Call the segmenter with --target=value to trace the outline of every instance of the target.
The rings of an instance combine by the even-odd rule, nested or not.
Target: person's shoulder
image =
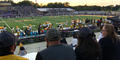
[[[108,46],[113,45],[113,42],[111,37],[105,37],[101,39],[100,38],[99,44],[100,42],[100,45]]]
[[[108,37],[105,37],[101,38],[101,40],[108,39],[110,39]]]
[[[63,47],[68,49],[72,49],[74,48],[70,45],[64,44],[62,44]]]
[[[13,57],[17,60],[28,60],[30,59],[26,58],[20,56],[12,55],[12,57]]]
[[[38,53],[36,54],[41,55],[46,53],[50,50],[47,48],[43,50],[38,52]]]
[[[56,49],[56,50],[61,49],[73,49],[72,46],[65,44],[58,44],[60,45],[51,46],[45,49],[40,52],[37,53],[42,54],[47,53]]]
[[[60,44],[63,46],[68,47],[72,47],[70,45],[64,44]]]
[[[100,41],[109,41],[113,38],[107,37],[103,37],[105,38],[101,38]]]
[[[100,45],[104,45],[102,44],[105,43],[106,39],[107,40],[109,39],[106,37],[102,38],[99,40]]]

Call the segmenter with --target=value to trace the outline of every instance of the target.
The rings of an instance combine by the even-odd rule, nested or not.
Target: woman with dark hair
[[[116,33],[113,25],[111,24],[107,24],[103,26],[102,30],[102,34],[103,38],[102,39],[101,38],[99,42],[101,46],[102,50],[102,52],[103,60],[120,60],[120,42],[118,37]]]
[[[101,52],[100,47],[96,40],[95,41],[95,36],[94,32],[92,32],[89,28],[85,27],[83,28],[81,28],[78,35],[78,45],[75,50],[76,55],[76,59],[79,60],[101,60]]]

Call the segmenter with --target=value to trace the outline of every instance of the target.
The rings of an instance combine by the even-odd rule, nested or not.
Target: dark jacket
[[[97,52],[97,53],[94,51],[89,52],[89,50],[84,47],[77,47],[75,50],[76,56],[76,60],[102,60],[101,54],[100,53],[102,52]]]
[[[102,38],[99,42],[101,46],[102,50],[102,54],[103,60],[120,60],[120,43],[119,42],[117,43],[113,43],[113,42],[112,38],[108,37],[104,37],[106,38]]]
[[[73,51],[72,47],[66,45],[60,44],[61,45],[57,45],[51,46],[44,50],[40,52],[39,51],[36,57],[36,60],[76,60],[75,52]]]
[[[62,38],[63,39],[59,41],[62,42],[60,43],[67,44],[67,42],[65,38]]]

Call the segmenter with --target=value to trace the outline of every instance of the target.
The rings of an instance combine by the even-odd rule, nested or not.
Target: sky
[[[94,5],[101,6],[114,5],[120,5],[120,0],[30,0],[28,1],[33,1],[33,2],[37,1],[37,3],[45,5],[48,3],[50,3],[53,2],[51,3],[56,2],[69,2],[71,6],[84,5]],[[23,0],[14,0],[12,1],[17,2],[21,1]]]

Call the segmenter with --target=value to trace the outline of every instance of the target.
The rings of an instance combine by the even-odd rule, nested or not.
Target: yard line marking
[[[6,27],[7,25],[8,27],[12,32],[12,30],[8,24],[1,18],[0,19],[4,24],[5,22]]]

